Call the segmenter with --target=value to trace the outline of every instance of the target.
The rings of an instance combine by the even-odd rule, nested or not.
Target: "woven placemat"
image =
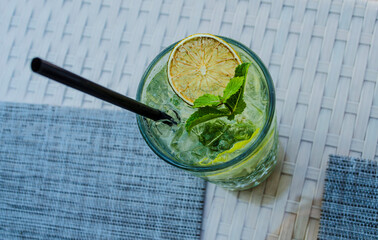
[[[156,157],[145,144],[138,131],[134,115],[125,111],[90,110],[21,104],[0,103],[0,239],[199,239],[201,226],[204,192],[204,181],[171,166]]]
[[[320,226],[318,238],[321,240],[344,239],[348,240],[353,239],[377,239],[378,235],[378,163],[374,161],[331,155],[326,173],[324,195],[322,203],[322,210],[320,222]]]

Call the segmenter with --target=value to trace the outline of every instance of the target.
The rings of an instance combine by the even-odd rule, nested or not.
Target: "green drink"
[[[188,171],[197,176],[230,190],[241,190],[256,186],[268,177],[276,164],[278,138],[276,129],[275,108],[275,94],[272,80],[267,70],[261,61],[253,52],[243,45],[231,39],[223,38],[238,54],[243,63],[251,63],[245,76],[244,95],[245,108],[241,113],[232,117],[219,117],[196,125],[188,131],[185,127],[185,121],[197,110],[184,101],[176,93],[169,84],[167,73],[167,63],[171,52],[175,45],[171,45],[157,56],[146,70],[138,89],[137,99],[150,106],[164,111],[173,116],[179,115],[180,123],[172,127],[139,116],[137,117],[138,125],[143,136],[149,146],[157,155],[170,164]]]

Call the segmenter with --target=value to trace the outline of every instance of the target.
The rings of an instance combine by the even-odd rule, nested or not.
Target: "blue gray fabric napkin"
[[[124,111],[92,110],[9,103],[0,103],[0,239],[197,239],[200,234],[205,185],[204,181],[173,167],[157,158],[144,142],[138,130],[134,114]]]
[[[343,239],[378,239],[378,166],[377,162],[361,159],[337,156],[330,156],[328,168],[326,173],[325,188],[322,205],[322,211],[318,238],[322,240]]]

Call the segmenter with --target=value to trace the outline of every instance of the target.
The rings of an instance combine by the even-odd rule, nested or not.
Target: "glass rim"
[[[179,168],[193,172],[210,172],[225,169],[241,162],[258,148],[269,131],[273,121],[275,112],[275,106],[276,102],[274,85],[269,72],[259,57],[251,50],[243,44],[232,39],[222,36],[218,36],[227,42],[232,44],[243,50],[249,55],[250,55],[260,68],[265,78],[267,85],[269,98],[268,105],[268,116],[262,129],[255,141],[244,152],[228,161],[217,165],[207,166],[194,166],[176,161],[160,151],[158,146],[155,146],[146,133],[142,122],[144,117],[137,115],[137,121],[138,127],[144,139],[153,152],[163,160],[172,165]],[[136,98],[139,101],[141,101],[142,94],[148,75],[159,60],[166,54],[173,49],[173,47],[179,42],[175,42],[166,48],[156,56],[145,71],[142,77],[138,87]]]

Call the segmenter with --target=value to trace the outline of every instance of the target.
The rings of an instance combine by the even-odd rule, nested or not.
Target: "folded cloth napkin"
[[[343,239],[378,239],[378,162],[354,158],[338,156],[330,156],[328,168],[326,173],[325,188],[322,205],[322,210],[318,238],[322,240]]]
[[[205,185],[204,181],[173,167],[156,157],[144,142],[137,127],[134,114],[124,111],[95,110],[10,103],[0,103],[0,239],[194,239],[199,238],[201,225]]]

